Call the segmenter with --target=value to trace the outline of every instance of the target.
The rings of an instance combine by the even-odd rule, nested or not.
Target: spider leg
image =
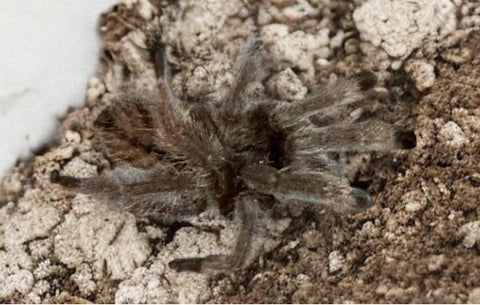
[[[153,121],[157,123],[156,130],[156,146],[180,156],[184,156],[191,161],[192,164],[203,166],[209,166],[211,162],[211,156],[217,152],[222,150],[218,127],[212,116],[213,109],[207,104],[187,104],[174,96],[169,85],[170,74],[165,49],[161,46],[156,53],[154,59],[160,97],[163,101],[156,103],[158,110],[152,111]],[[242,82],[235,84],[236,90],[242,90]],[[249,68],[248,60],[242,67],[242,71]],[[254,52],[249,49],[249,53]],[[162,146],[168,146],[164,149]]]
[[[77,178],[69,176],[60,175],[58,171],[53,171],[51,175],[51,181],[81,193],[94,195],[98,198],[110,201],[119,207],[139,217],[149,217],[155,219],[177,218],[199,214],[205,207],[205,201],[202,192],[204,185],[194,176],[180,173],[174,174],[166,169],[155,169],[147,170],[126,166],[120,166],[104,175],[87,178]]]
[[[294,201],[299,202],[318,203],[329,207],[338,212],[358,213],[363,211],[372,205],[372,201],[369,195],[364,191],[360,189],[352,188],[349,184],[347,179],[338,175],[337,173],[325,171],[320,171],[316,173],[302,171],[288,168],[279,170],[267,165],[256,164],[244,168],[241,173],[241,179],[252,189],[265,194],[273,195],[277,200],[285,202]]]
[[[154,60],[155,69],[155,73],[157,78],[157,86],[159,94],[161,99],[168,102],[164,104],[168,104],[172,106],[175,112],[181,112],[183,106],[184,108],[183,102],[174,95],[170,87],[170,72],[167,58],[166,53],[164,47],[159,47],[155,53]]]
[[[127,162],[135,167],[149,169],[167,154],[176,159],[185,158],[185,149],[181,144],[186,142],[184,132],[192,123],[187,113],[188,108],[183,102],[174,96],[169,85],[169,73],[165,50],[161,47],[156,49],[154,56],[155,71],[158,79],[158,99],[149,100],[143,96],[137,96],[121,95],[108,106],[103,111],[95,120],[94,125],[98,137],[93,140],[98,142],[109,159],[112,163]]]
[[[328,107],[344,105],[360,101],[371,95],[375,95],[371,89],[376,83],[377,79],[374,73],[369,71],[364,71],[352,79],[339,79],[333,85],[329,85],[322,88],[314,94],[302,100],[291,103],[282,103],[277,106],[274,111],[276,119],[282,126],[287,127],[298,125],[300,116],[306,118],[316,114]]]
[[[289,166],[290,169],[295,169],[295,171],[300,171],[305,173],[309,173],[328,172],[338,176],[342,176],[342,171],[340,166],[337,162],[330,158],[325,154],[317,154],[319,153],[311,154],[300,154],[296,153],[295,155],[291,156],[291,162]]]
[[[172,260],[169,264],[170,267],[179,271],[192,271],[196,272],[213,271],[231,271],[242,267],[248,253],[252,235],[253,235],[256,223],[256,206],[252,198],[248,196],[242,196],[236,199],[236,213],[240,221],[240,230],[234,251],[229,255],[210,255],[205,257],[185,258]]]
[[[237,64],[238,66],[234,82],[231,89],[227,95],[223,100],[220,114],[223,120],[231,121],[237,117],[242,113],[246,106],[245,96],[247,87],[249,83],[255,80],[261,59],[261,54],[263,43],[261,40],[257,40],[250,44],[240,59]]]
[[[127,162],[136,167],[147,168],[151,168],[159,159],[163,153],[162,148],[156,145],[155,136],[155,124],[151,115],[151,110],[156,105],[137,102],[118,102],[107,107],[103,111],[96,119],[94,125],[98,137],[94,137],[94,142],[98,144],[112,163],[122,162]]]
[[[404,149],[409,149],[416,146],[416,137],[413,131],[407,130],[401,127],[386,123],[382,121],[373,119],[369,119],[361,122],[337,124],[319,128],[308,127],[298,131],[293,136],[293,144],[301,154],[323,153],[333,151],[370,151],[381,150]]]

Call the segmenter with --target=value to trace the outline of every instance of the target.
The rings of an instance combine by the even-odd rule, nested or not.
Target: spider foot
[[[169,267],[179,272],[185,271],[200,272],[202,263],[202,258],[188,258],[184,259],[176,259],[172,261],[169,262]]]
[[[169,262],[169,267],[179,272],[188,271],[196,272],[211,271],[228,271],[239,268],[241,264],[241,260],[236,259],[234,256],[226,255],[212,255],[204,257],[190,258],[176,259]]]
[[[58,170],[55,170],[51,172],[50,178],[50,182],[62,185],[66,187],[73,188],[78,187],[79,183],[80,183],[80,179],[68,176],[64,176],[60,174]]]

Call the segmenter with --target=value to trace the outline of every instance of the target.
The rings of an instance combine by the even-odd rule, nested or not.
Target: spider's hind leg
[[[227,255],[211,255],[204,257],[197,257],[177,259],[173,260],[169,264],[170,267],[179,271],[192,271],[196,272],[213,271],[229,271],[241,268],[248,254],[251,242],[251,238],[254,232],[256,224],[256,205],[253,198],[249,196],[241,196],[236,201],[236,212],[240,221],[240,229],[235,248],[231,254]]]

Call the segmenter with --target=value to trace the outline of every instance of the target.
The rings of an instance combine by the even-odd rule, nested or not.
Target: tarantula
[[[119,101],[108,106],[97,118],[94,125],[104,152],[114,165],[114,169],[94,177],[81,179],[62,175],[57,171],[52,172],[52,181],[74,190],[108,200],[139,217],[149,217],[166,222],[179,221],[200,213],[210,206],[216,206],[222,215],[229,216],[234,212],[240,221],[241,227],[234,252],[230,255],[216,255],[172,260],[170,266],[180,271],[229,270],[242,267],[249,248],[249,242],[255,226],[255,214],[260,205],[267,200],[278,202],[306,203],[330,208],[337,212],[357,213],[373,205],[370,196],[363,190],[351,187],[348,180],[340,173],[338,164],[326,155],[331,152],[407,149],[415,147],[416,139],[413,132],[375,119],[368,119],[350,123],[342,122],[322,127],[315,126],[310,118],[328,108],[363,100],[372,90],[376,82],[375,74],[365,71],[352,80],[341,80],[302,100],[289,103],[278,101],[250,101],[247,96],[247,86],[254,80],[261,63],[262,43],[259,39],[249,45],[240,58],[236,77],[230,90],[219,102],[188,103],[175,97],[169,85],[167,59],[163,48],[158,48],[153,57],[158,83],[158,100]]]

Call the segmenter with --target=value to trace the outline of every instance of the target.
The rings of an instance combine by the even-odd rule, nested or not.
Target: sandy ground
[[[70,112],[62,122],[58,143],[31,159],[19,163],[2,182],[0,216],[0,283],[0,302],[225,302],[294,303],[343,302],[480,302],[480,54],[480,6],[477,1],[419,0],[405,2],[400,0],[336,1],[321,0],[209,1],[155,1],[139,0],[123,3],[104,16],[100,28],[104,40],[103,69],[89,83],[85,107]],[[176,273],[167,266],[172,258],[228,252],[232,247],[237,226],[235,222],[207,212],[192,220],[193,225],[176,230],[143,220],[92,197],[71,192],[49,182],[50,173],[55,170],[78,177],[92,176],[110,164],[92,144],[92,123],[105,106],[124,92],[125,67],[134,78],[136,90],[154,90],[154,77],[145,44],[153,32],[166,46],[173,72],[172,84],[175,94],[182,99],[199,101],[219,98],[230,81],[237,54],[254,36],[265,41],[267,58],[264,74],[251,88],[251,98],[271,98],[295,101],[314,91],[317,84],[334,80],[340,76],[352,76],[364,69],[375,71],[389,98],[372,101],[360,108],[345,107],[341,112],[353,116],[372,111],[383,120],[412,128],[417,136],[417,147],[410,151],[333,156],[342,162],[353,184],[365,189],[375,197],[374,208],[355,216],[313,212],[307,207],[280,207],[273,218],[268,214],[260,216],[263,224],[256,240],[250,266],[242,271],[223,274]]]

